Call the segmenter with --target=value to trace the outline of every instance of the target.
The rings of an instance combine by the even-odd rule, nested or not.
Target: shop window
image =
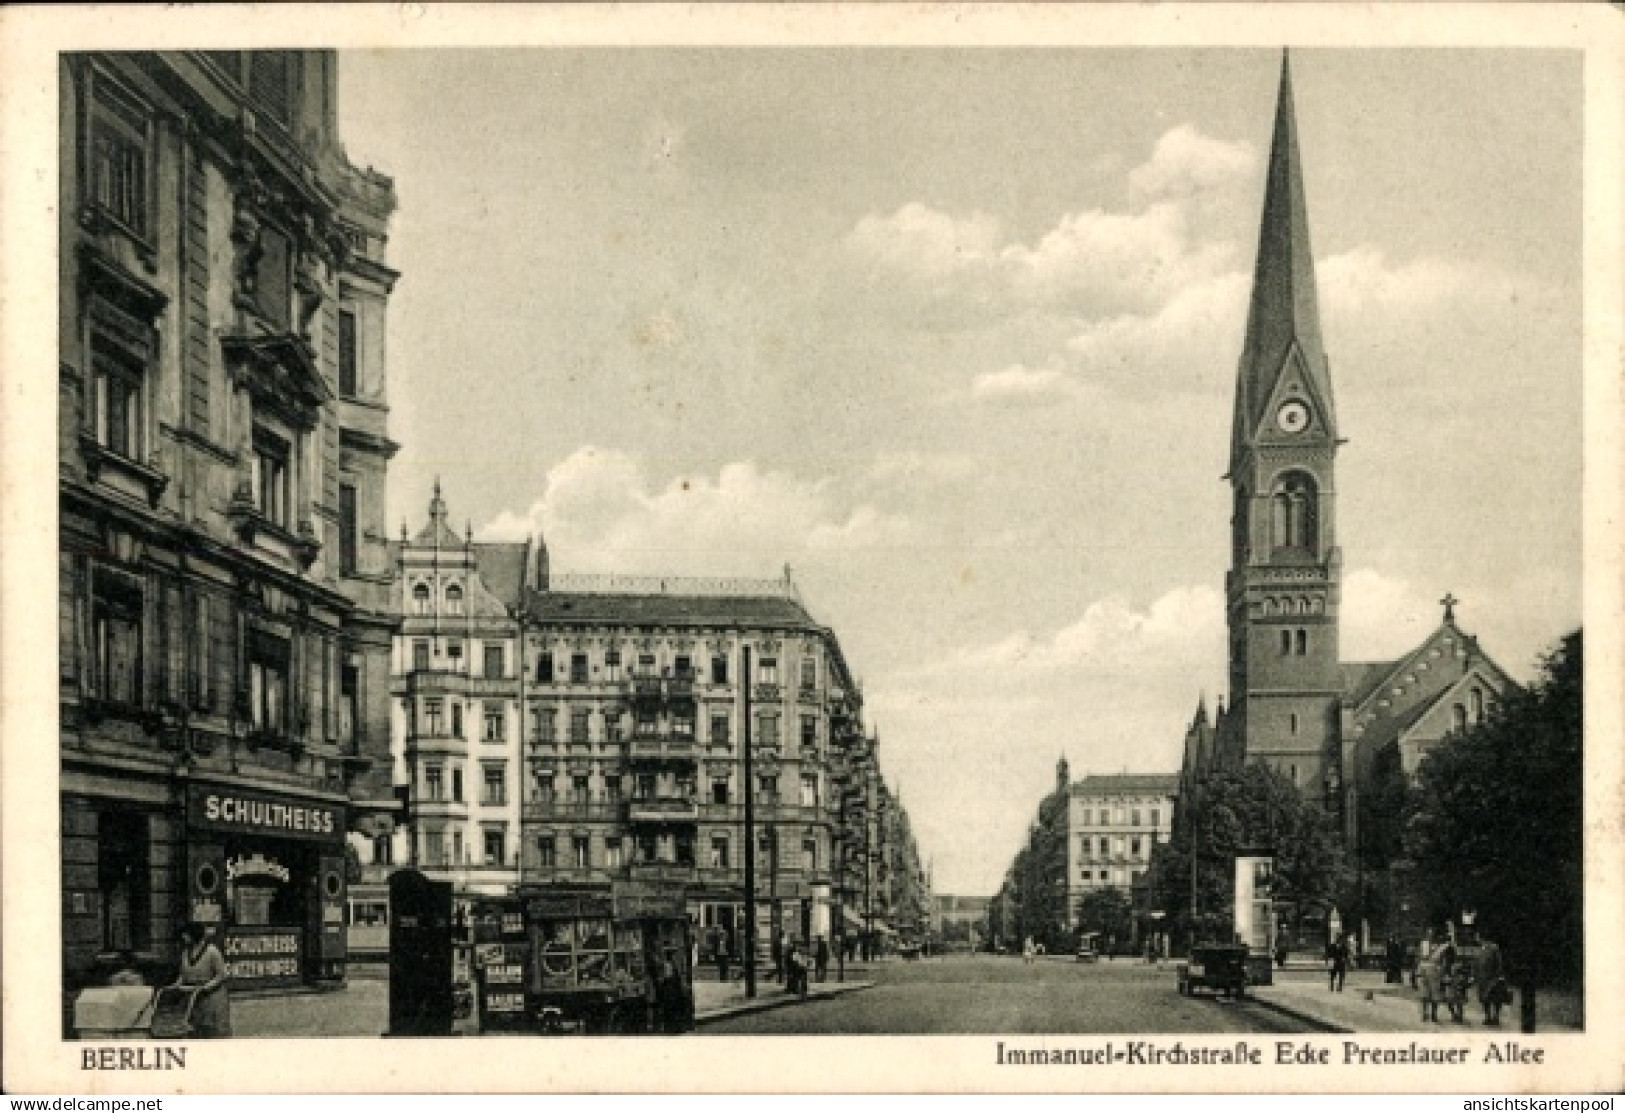
[[[464,593],[460,585],[452,584],[445,589],[445,594],[447,613],[453,615],[462,615],[464,611]]]
[[[728,658],[723,655],[717,655],[712,658],[711,668],[713,684],[722,685],[728,683]]]
[[[102,700],[127,707],[137,706],[141,702],[144,593],[139,580],[107,569],[97,569],[94,575],[95,588],[92,604],[92,631],[95,686]]]
[[[589,710],[580,708],[571,710],[570,737],[570,744],[577,746],[587,746],[590,742]]]
[[[358,343],[356,314],[352,309],[344,308],[339,311],[339,394],[346,398],[354,397],[358,392]]]
[[[428,615],[431,611],[431,594],[427,584],[419,583],[414,585],[412,589],[413,610],[416,615]]]
[[[618,837],[610,837],[605,840],[605,866],[610,869],[619,869],[624,864],[622,839]]]
[[[248,665],[251,723],[257,731],[279,734],[288,728],[289,673],[290,649],[288,641],[259,630],[251,630],[248,643]]]
[[[497,701],[485,701],[483,709],[484,730],[483,737],[486,742],[499,742],[503,741],[505,730],[505,712],[504,705]]]
[[[388,903],[384,901],[358,900],[349,901],[349,926],[376,928],[387,928],[389,920],[388,913]]]
[[[487,678],[503,678],[505,669],[504,650],[503,645],[485,645],[484,650],[484,668],[483,675]]]
[[[429,802],[441,802],[445,799],[444,776],[443,767],[438,765],[429,765],[424,768],[424,799]]]
[[[808,838],[802,841],[802,868],[809,873],[817,872],[818,867],[818,848],[816,839]]]
[[[725,835],[713,835],[711,839],[709,866],[713,869],[729,869],[729,838]]]
[[[263,428],[255,428],[253,436],[254,468],[253,472],[255,505],[261,517],[275,526],[286,529],[289,525],[290,506],[291,448],[287,440]]]
[[[339,488],[339,558],[341,575],[353,575],[358,570],[359,534],[357,491],[354,485],[341,484]]]
[[[816,752],[817,746],[817,716],[803,715],[800,719],[800,741],[802,750],[811,753]]]
[[[483,788],[481,803],[486,806],[502,806],[506,804],[506,787],[505,766],[486,764],[483,769]]]
[[[491,828],[483,831],[483,864],[488,867],[501,867],[506,865],[505,840],[505,831],[499,828]]]
[[[731,742],[729,726],[729,717],[725,714],[712,714],[710,724],[710,744],[715,747],[726,748],[731,747]]]
[[[605,678],[607,682],[617,683],[621,681],[621,656],[619,650],[609,650],[605,652],[604,663]]]
[[[575,684],[586,684],[588,680],[588,663],[586,655],[578,653],[571,656],[570,665],[570,683]]]
[[[538,866],[544,869],[556,868],[556,844],[553,836],[540,836],[537,841],[537,852]]]
[[[150,831],[147,817],[138,813],[103,812],[98,815],[97,835],[98,845],[97,867],[101,948],[108,951],[133,951],[147,947],[150,942],[151,885],[149,863]]]
[[[778,683],[777,664],[776,658],[764,657],[759,659],[758,681],[763,684],[773,685]]]
[[[587,836],[573,836],[572,841],[572,865],[579,870],[589,869],[591,864],[590,853],[590,842]]]

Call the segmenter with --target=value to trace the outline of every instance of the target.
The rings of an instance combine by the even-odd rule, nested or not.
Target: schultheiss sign
[[[197,828],[307,840],[337,842],[344,838],[344,810],[342,806],[236,787],[204,785],[190,785],[188,791],[188,815],[190,825]]]

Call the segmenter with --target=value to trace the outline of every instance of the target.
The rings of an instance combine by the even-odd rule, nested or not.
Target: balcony
[[[582,801],[559,798],[548,800],[533,797],[522,805],[522,818],[526,821],[583,821],[620,822],[626,814],[626,804],[618,801]]]
[[[662,861],[633,861],[629,867],[628,872],[631,879],[641,881],[652,881],[690,883],[695,882],[697,875],[696,867],[692,864]]]
[[[754,685],[752,692],[753,700],[760,702],[778,702],[781,697],[781,688],[777,683],[767,682],[762,682]]]
[[[666,683],[666,690],[669,697],[675,699],[691,699],[696,681],[696,675],[693,669],[676,670]]]
[[[691,798],[655,798],[634,799],[629,802],[627,812],[628,822],[658,824],[694,823],[698,821],[699,807],[698,802]]]
[[[394,696],[424,694],[467,694],[469,690],[469,676],[467,670],[444,667],[432,667],[427,669],[416,669],[402,676],[396,676],[391,680],[390,691]]]
[[[653,675],[641,674],[630,677],[627,683],[627,689],[632,698],[637,701],[657,701],[661,698],[663,688],[661,678]]]
[[[628,746],[628,759],[635,761],[678,761],[692,764],[696,759],[697,748],[692,734],[663,733],[634,735]]]

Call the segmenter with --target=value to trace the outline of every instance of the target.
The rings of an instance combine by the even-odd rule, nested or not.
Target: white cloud
[[[1328,316],[1354,316],[1369,312],[1414,315],[1434,313],[1441,305],[1453,302],[1503,303],[1515,299],[1525,284],[1512,275],[1471,263],[1423,256],[1390,266],[1384,252],[1374,245],[1361,245],[1347,252],[1320,260],[1316,267],[1319,291]]]
[[[1069,397],[1076,392],[1076,384],[1062,372],[1056,369],[1030,369],[1018,364],[995,372],[985,372],[976,376],[970,387],[970,395],[977,400],[997,402],[1043,402]]]
[[[1375,570],[1362,568],[1348,571],[1343,577],[1340,607],[1340,655],[1344,661],[1389,660],[1414,649],[1439,622],[1442,614],[1440,607],[1406,580],[1385,575]]]
[[[936,211],[918,202],[907,203],[890,216],[865,216],[847,236],[847,247],[881,272],[939,280],[989,264],[995,256],[1002,233],[998,220],[979,212],[960,217]]]
[[[1189,124],[1180,124],[1159,138],[1150,159],[1130,172],[1129,182],[1137,192],[1152,197],[1190,196],[1197,193],[1225,189],[1249,179],[1257,163],[1256,151],[1247,142],[1228,142],[1204,136]]]
[[[480,532],[484,539],[510,539],[540,532],[546,537],[558,571],[658,572],[709,575],[774,575],[784,562],[808,550],[849,550],[907,545],[917,538],[912,521],[843,495],[829,479],[807,480],[784,472],[764,471],[750,461],[728,463],[714,476],[677,477],[657,490],[636,458],[622,452],[601,450],[583,447],[549,470],[543,495],[524,513],[503,512]]]

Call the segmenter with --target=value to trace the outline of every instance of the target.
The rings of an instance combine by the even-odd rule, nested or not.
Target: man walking
[[[1335,937],[1328,946],[1329,990],[1342,992],[1350,956],[1349,937]]]
[[[830,954],[830,950],[827,940],[823,935],[819,935],[816,940],[814,952],[815,969],[817,980],[821,983],[826,981]]]

